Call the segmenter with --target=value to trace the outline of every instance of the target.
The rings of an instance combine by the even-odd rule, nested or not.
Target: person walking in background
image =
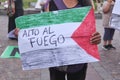
[[[20,17],[18,16],[22,16],[24,11],[23,10],[23,4],[22,0],[8,0],[8,5],[9,3],[8,8],[8,19],[9,17],[8,24],[8,38],[11,39],[16,39],[16,37],[14,35],[14,30],[16,27],[15,22],[15,18]]]
[[[103,5],[103,21],[104,33],[103,40],[104,42],[102,48],[105,50],[116,49],[112,44],[113,37],[114,35],[115,29],[111,28],[110,27],[109,23],[112,12],[113,7],[115,2],[115,0],[108,0],[104,2]]]
[[[50,80],[66,80],[65,75],[67,75],[67,80],[85,80],[87,69],[87,63],[85,63],[81,64],[70,65],[66,66],[56,67],[49,68],[50,74]],[[61,2],[57,3],[63,7],[63,9],[67,9],[80,7],[87,6],[91,6],[91,1],[89,0],[61,0],[59,1]],[[49,11],[62,10],[60,9],[59,9],[57,5],[54,1],[55,0],[49,0],[48,5],[45,5],[45,11]],[[95,32],[92,37],[91,39],[91,43],[94,44],[99,44],[101,40],[100,34],[97,32]]]

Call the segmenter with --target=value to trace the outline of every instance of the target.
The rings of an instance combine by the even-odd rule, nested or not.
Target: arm
[[[15,28],[15,29],[14,33],[16,37],[18,37],[18,33],[20,29],[19,28]]]
[[[8,8],[8,16],[10,14],[11,15],[12,13],[12,16],[15,12],[15,4],[13,0],[8,0],[8,5],[9,3]]]
[[[90,38],[90,43],[93,44],[97,44],[101,43],[101,36],[99,32],[95,32],[91,35],[93,36]]]
[[[112,0],[107,0],[103,5],[103,12],[105,13],[109,12],[109,11],[111,7]]]
[[[45,12],[49,12],[49,4],[50,0],[46,0],[48,1],[44,4],[44,10]]]
[[[49,12],[49,3],[46,7],[45,12]]]
[[[15,14],[15,2],[12,0],[12,5],[11,3],[13,14]]]

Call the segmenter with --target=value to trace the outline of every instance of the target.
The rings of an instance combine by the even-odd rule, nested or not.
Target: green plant
[[[25,8],[29,8],[29,6],[30,2],[37,2],[37,0],[23,0],[23,7]],[[1,2],[5,2],[7,0],[0,0]]]
[[[29,8],[30,1],[31,2],[37,2],[37,0],[23,0],[23,4],[24,8]]]

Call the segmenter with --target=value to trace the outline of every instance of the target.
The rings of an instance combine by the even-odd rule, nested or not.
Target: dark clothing
[[[74,7],[73,8],[84,6],[91,6],[90,0],[85,1],[87,0],[77,0],[80,2]],[[53,11],[58,10],[58,9],[54,1],[52,0],[48,3],[50,4],[49,7],[49,11]],[[62,4],[60,5],[64,6],[66,5]],[[66,9],[68,9],[67,6]],[[63,0],[59,0],[61,1]],[[64,7],[63,6],[63,8],[64,8]]]
[[[61,10],[66,9],[70,9],[66,7],[65,4],[64,5],[62,0],[58,0],[57,2],[57,0],[55,1],[51,0],[50,2],[50,6],[49,7],[50,11],[60,10],[59,9]],[[83,6],[79,3],[77,5],[72,8],[80,7]],[[54,2],[59,3],[58,5],[54,4],[56,3]]]
[[[84,64],[84,67],[80,70],[74,73],[67,73],[67,80],[85,80],[87,67],[87,64]],[[62,72],[53,68],[48,69],[50,70],[50,80],[65,80],[65,78],[66,72]]]
[[[15,9],[23,9],[23,4],[22,0],[14,0],[15,4]]]
[[[104,41],[110,40],[113,40],[113,36],[115,31],[115,29],[109,28],[104,28],[104,32],[105,30],[103,38]]]
[[[67,70],[65,71],[63,71],[59,70],[59,67],[54,67],[49,69],[50,71],[50,80],[65,80],[65,75],[67,75],[67,80],[85,80],[87,68],[87,63],[83,64],[81,64],[69,65],[67,66]],[[49,2],[49,11],[52,11],[59,10],[58,7],[59,6],[56,6],[55,2],[52,0]],[[92,5],[89,3],[88,5],[88,3],[85,5],[86,4],[82,5],[82,2],[80,2],[74,7],[73,8],[89,5]],[[64,10],[65,8],[65,6],[64,8],[65,4],[62,4]],[[66,9],[68,9],[67,6]],[[80,0],[83,1],[85,0]],[[86,0],[88,1],[90,0]]]
[[[14,15],[11,17],[9,17],[8,28],[8,33],[16,28],[15,22],[15,18],[16,18],[23,15],[23,10],[21,9],[17,10],[16,10]]]
[[[18,16],[22,16],[24,11],[23,10],[23,5],[22,0],[15,0],[15,14],[11,17],[9,17],[8,28],[8,33],[16,28],[15,22],[15,18],[20,17]]]

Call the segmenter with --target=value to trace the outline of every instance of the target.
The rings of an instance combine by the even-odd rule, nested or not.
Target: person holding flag
[[[68,65],[56,67],[51,67],[49,68],[50,74],[50,80],[66,80],[66,77],[65,77],[67,74],[67,80],[85,80],[87,69],[87,65],[89,64],[85,63],[79,63],[81,64]],[[53,11],[67,9],[76,8],[86,6],[91,6],[91,0],[48,0],[48,1],[44,6],[44,10],[42,11]],[[101,41],[101,36],[99,32],[94,32],[91,36],[90,40],[89,40],[90,42],[88,43],[91,43],[93,45],[99,44]],[[18,30],[18,27],[15,31],[15,34],[18,35],[19,28]]]
[[[83,63],[85,64],[78,64],[65,66],[55,67],[49,68],[50,74],[50,80],[66,80],[65,77],[66,74],[67,76],[67,80],[85,80],[87,68],[87,63]],[[46,2],[47,5],[45,5],[45,11],[49,11],[62,10],[62,7],[60,10],[59,6],[63,7],[63,9],[68,9],[80,7],[87,6],[91,6],[91,4],[92,0],[48,0],[47,4]],[[93,33],[93,34],[90,41],[92,45],[93,44],[99,44],[101,41],[101,37],[99,33],[97,32]]]

